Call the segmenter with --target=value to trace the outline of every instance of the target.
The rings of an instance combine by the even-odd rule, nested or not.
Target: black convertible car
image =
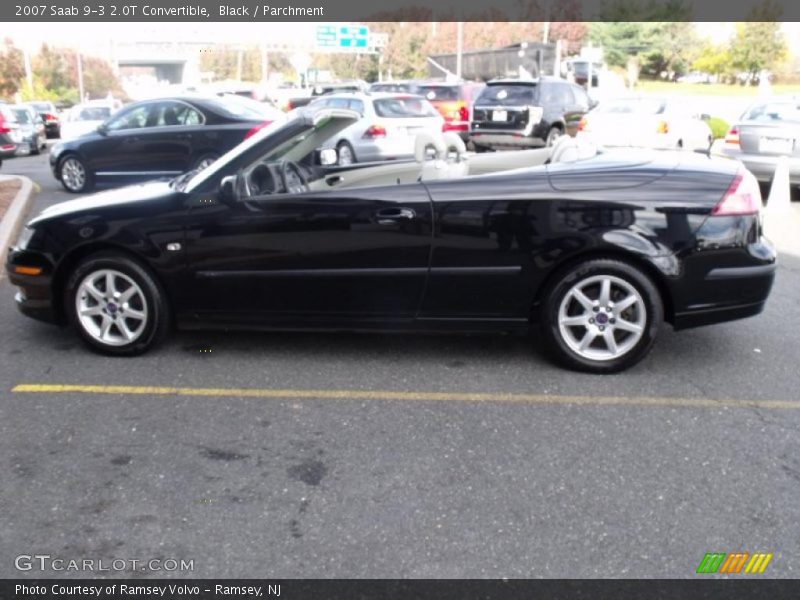
[[[222,97],[198,95],[147,100],[131,104],[114,114],[94,131],[54,146],[50,155],[50,167],[54,175],[70,193],[90,191],[96,183],[127,183],[160,177],[172,177],[198,167],[204,167],[270,122],[272,118],[248,105]]]
[[[20,288],[15,300],[25,315],[52,322],[71,322],[88,345],[107,354],[134,355],[153,347],[176,322],[179,327],[488,331],[537,332],[554,358],[571,368],[608,373],[633,365],[649,351],[664,319],[678,329],[757,315],[763,308],[775,276],[776,254],[761,232],[759,189],[752,175],[733,161],[692,153],[605,151],[564,136],[553,148],[466,156],[459,137],[417,136],[416,160],[377,165],[323,166],[333,160],[316,149],[360,117],[349,110],[304,110],[285,123],[268,126],[202,171],[77,199],[48,208],[30,222],[6,261],[9,278]]]

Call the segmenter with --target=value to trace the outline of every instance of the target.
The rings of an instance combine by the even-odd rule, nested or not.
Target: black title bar
[[[378,3],[359,0],[235,0],[228,2],[212,0],[4,0],[0,4],[0,22],[204,22],[274,22],[297,21],[322,22],[407,21],[777,21],[800,21],[800,3],[794,0],[655,0],[388,0]]]

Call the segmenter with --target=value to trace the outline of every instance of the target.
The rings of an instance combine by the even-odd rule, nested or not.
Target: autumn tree
[[[18,92],[25,77],[24,58],[22,50],[16,47],[8,37],[0,48],[0,97],[7,97],[9,98]]]

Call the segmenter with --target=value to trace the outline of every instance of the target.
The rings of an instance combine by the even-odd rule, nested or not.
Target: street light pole
[[[82,56],[79,50],[77,53],[77,71],[80,102],[85,102],[84,89],[83,73]]]
[[[456,71],[456,75],[459,80],[462,78],[462,60],[463,44],[464,22],[457,22],[457,54]]]

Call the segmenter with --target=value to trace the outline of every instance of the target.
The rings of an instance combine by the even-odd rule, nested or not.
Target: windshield
[[[112,112],[110,107],[85,107],[76,112],[73,113],[73,120],[78,121],[103,121],[110,117]]]
[[[386,118],[409,118],[432,117],[437,116],[438,112],[423,98],[415,96],[400,96],[396,97],[375,99],[373,103],[375,112],[378,116]]]
[[[510,106],[523,106],[533,104],[535,100],[536,85],[505,84],[507,85],[487,85],[481,93],[476,103],[483,105]]]
[[[264,138],[272,134],[279,129],[287,125],[288,122],[297,118],[297,115],[289,113],[292,117],[287,116],[277,119],[223,155],[206,168],[199,171],[190,171],[191,176],[184,177],[185,174],[172,181],[180,189],[186,189],[190,191],[220,169],[233,157],[260,143]]]
[[[454,86],[427,86],[421,89],[421,93],[430,101],[457,101],[459,98],[459,89]]]
[[[19,123],[24,124],[28,124],[32,122],[31,119],[30,114],[27,110],[23,109],[14,109],[14,113],[16,116]]]
[[[232,95],[228,95],[223,98],[218,99],[216,98],[203,100],[216,112],[230,118],[248,119],[259,120],[263,119],[264,113],[249,103],[247,99],[239,96]]]
[[[800,103],[793,101],[782,101],[780,102],[767,102],[756,105],[748,111],[745,117],[746,120],[765,122],[785,121],[800,122]]]
[[[645,99],[633,99],[621,100],[606,104],[602,104],[598,107],[596,112],[607,114],[631,114],[633,113],[654,115],[663,113],[666,108],[666,102],[661,99],[654,99],[649,98]]]

